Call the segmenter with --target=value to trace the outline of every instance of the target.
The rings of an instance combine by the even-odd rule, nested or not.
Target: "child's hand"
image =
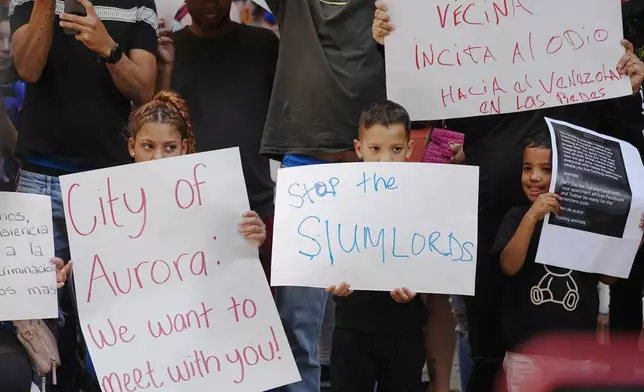
[[[414,292],[404,287],[401,289],[394,289],[391,293],[391,297],[397,302],[403,304],[411,302],[416,296],[417,294]]]
[[[63,260],[59,258],[53,258],[49,261],[56,267],[57,283],[57,288],[62,288],[67,280],[69,274],[72,268],[72,261],[70,261],[65,265]]]
[[[466,160],[466,156],[463,149],[463,145],[451,142],[450,141],[449,146],[449,147],[452,152],[452,158],[450,159],[450,163],[453,164],[461,164],[465,162]]]
[[[348,296],[353,293],[353,290],[351,290],[351,286],[344,282],[343,282],[338,286],[332,286],[325,289],[326,292],[337,296],[344,297]]]
[[[262,246],[266,238],[266,227],[264,223],[259,216],[255,211],[246,211],[242,216],[243,218],[239,225],[239,231],[244,237],[246,239],[250,241],[259,248]]]
[[[554,193],[543,193],[537,198],[528,212],[527,215],[533,219],[537,222],[543,219],[547,213],[552,213],[556,215],[559,213],[560,209],[559,200],[561,200],[560,196]]]

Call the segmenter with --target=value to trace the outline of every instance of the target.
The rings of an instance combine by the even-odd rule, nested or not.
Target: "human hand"
[[[403,304],[411,302],[416,296],[418,294],[404,287],[402,289],[398,288],[391,291],[391,297],[398,303],[399,303]]]
[[[159,28],[157,33],[158,37],[158,60],[161,65],[165,66],[169,66],[173,64],[175,56],[175,51],[173,41],[171,37],[172,33],[172,29],[168,27],[164,19],[159,19]]]
[[[393,31],[395,27],[390,23],[390,19],[387,13],[387,6],[381,0],[377,0],[375,4],[376,8],[375,15],[372,28],[373,37],[379,44],[384,45],[385,37]]]
[[[266,227],[264,223],[259,216],[255,211],[247,211],[242,214],[243,218],[239,225],[239,231],[244,237],[246,239],[250,241],[258,247],[262,246],[266,238]]]
[[[543,193],[535,200],[527,214],[530,217],[535,221],[539,221],[543,219],[547,213],[554,213],[556,216],[560,211],[559,200],[562,200],[560,196],[554,193]]]
[[[89,49],[97,53],[102,57],[106,57],[110,56],[112,49],[116,46],[116,42],[111,37],[100,19],[97,15],[92,4],[87,0],[77,0],[83,5],[87,12],[87,16],[80,16],[71,14],[63,13],[59,16],[61,20],[60,27],[78,31],[74,38],[83,43]]]
[[[452,156],[450,159],[450,164],[461,164],[465,162],[466,160],[466,156],[463,149],[463,145],[450,142],[449,147],[452,152]]]
[[[627,40],[621,40],[621,44],[625,47],[626,52],[619,61],[617,65],[617,70],[623,75],[630,77],[633,93],[636,93],[641,87],[644,80],[644,64],[634,53],[634,48],[632,43]]]
[[[51,259],[50,262],[56,267],[57,283],[57,288],[62,288],[67,280],[69,274],[72,268],[72,261],[69,261],[66,266],[62,259],[56,257]]]
[[[325,289],[326,292],[337,296],[344,297],[351,295],[353,292],[350,285],[349,286],[346,282],[342,282],[339,286],[331,286]]]

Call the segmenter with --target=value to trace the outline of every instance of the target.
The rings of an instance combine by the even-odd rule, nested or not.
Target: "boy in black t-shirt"
[[[424,334],[423,329],[427,320],[426,306],[417,295],[406,288],[396,289],[390,292],[361,291],[353,292],[347,283],[328,288],[327,292],[333,293],[336,304],[335,327],[332,342],[331,365],[332,392],[373,392],[377,382],[379,392],[417,392],[421,390],[422,371],[425,361]],[[359,139],[354,141],[356,153],[364,162],[404,162],[412,153],[413,141],[410,137],[411,123],[408,113],[399,105],[389,101],[373,105],[360,116]]]
[[[614,283],[614,278],[535,263],[535,259],[544,218],[548,213],[559,214],[561,196],[549,192],[551,179],[552,156],[550,135],[546,132],[539,132],[532,135],[525,144],[522,175],[523,191],[533,205],[512,208],[505,217],[496,240],[495,249],[500,255],[501,268],[508,277],[502,306],[503,332],[509,351],[504,362],[509,392],[518,391],[526,387],[526,381],[534,378],[538,371],[565,371],[577,374],[592,371],[590,361],[548,357],[548,352],[533,352],[516,354],[522,344],[543,333],[584,331],[594,333],[597,325],[599,299],[597,286],[599,281],[608,284]]]

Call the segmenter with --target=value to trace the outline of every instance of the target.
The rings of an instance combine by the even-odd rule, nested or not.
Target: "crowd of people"
[[[279,27],[279,38],[272,30],[231,21],[232,0],[187,0],[185,6],[192,22],[181,29],[157,17],[155,0],[78,0],[84,12],[68,12],[61,0],[14,0],[0,8],[0,69],[4,86],[0,117],[5,185],[16,177],[17,191],[51,196],[61,316],[54,328],[62,361],[55,390],[64,392],[97,391],[99,387],[79,325],[73,284],[63,284],[68,277],[70,256],[59,177],[65,174],[239,146],[251,210],[243,213],[238,231],[256,246],[267,280],[270,276],[275,184],[271,178],[270,159],[280,160],[282,168],[340,162],[404,162],[415,149],[410,118],[405,108],[386,100],[384,38],[395,30],[384,0],[267,0]],[[581,297],[573,312],[553,303],[537,305],[529,301],[529,290],[548,268],[534,261],[544,215],[559,212],[559,195],[549,193],[553,150],[543,117],[566,121],[632,143],[644,157],[644,131],[643,98],[644,66],[630,41],[623,41],[623,58],[603,59],[631,81],[633,94],[622,98],[510,114],[442,120],[442,126],[466,135],[464,144],[452,145],[452,164],[466,164],[480,167],[476,295],[467,297],[416,294],[404,287],[393,287],[391,292],[352,291],[350,281],[328,288],[276,287],[273,295],[302,380],[279,389],[285,392],[320,392],[322,368],[318,342],[331,329],[329,362],[332,391],[346,392],[404,392],[421,392],[423,367],[428,368],[433,392],[448,392],[457,328],[463,392],[493,391],[504,364],[508,390],[525,391],[525,382],[541,368],[556,369],[548,352],[521,352],[521,346],[543,332],[595,332],[599,305],[597,283],[611,284],[610,326],[617,332],[629,332],[629,355],[641,359],[637,343],[642,324],[642,287],[644,283],[644,250],[640,247],[627,280],[572,271]],[[29,392],[32,386],[31,363],[10,322],[0,323],[0,391]],[[564,366],[569,373],[589,372],[587,358],[572,358]],[[636,8],[640,19],[644,16],[642,8],[622,0],[624,11]],[[643,34],[637,27],[626,32],[636,38]],[[637,26],[637,17],[624,26]],[[335,316],[328,329],[329,315]]]

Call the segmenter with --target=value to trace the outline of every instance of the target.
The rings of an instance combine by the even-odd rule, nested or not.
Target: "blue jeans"
[[[280,388],[281,392],[320,392],[320,380],[321,372],[318,354],[318,341],[323,320],[328,295],[323,289],[302,287],[276,287],[275,301],[301,377],[303,381]],[[329,163],[312,157],[292,155],[286,155],[282,162],[282,167],[291,167]]]
[[[454,317],[457,322],[457,328],[458,342],[457,347],[460,372],[461,391],[466,392],[467,384],[472,372],[473,364],[469,342],[468,331],[468,325],[467,314],[465,304],[465,298],[462,296],[454,295],[450,297],[450,301]]]
[[[53,177],[20,170],[18,181],[17,192],[45,195],[49,195],[51,198],[53,225],[54,243],[56,256],[66,261],[70,260],[70,253],[61,192],[59,178]]]
[[[467,392],[467,385],[472,372],[473,364],[469,342],[468,333],[458,332],[458,341],[457,345],[459,366],[460,372],[461,392]]]

